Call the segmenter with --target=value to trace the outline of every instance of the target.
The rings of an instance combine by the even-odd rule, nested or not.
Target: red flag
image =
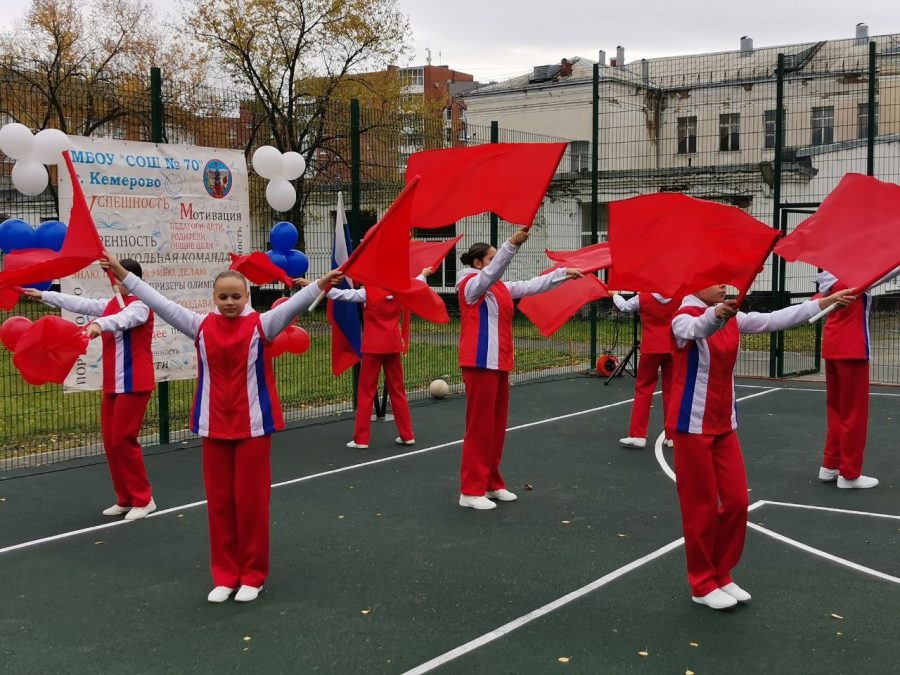
[[[73,205],[70,213],[67,233],[60,251],[56,253],[49,249],[33,249],[11,252],[4,257],[4,271],[0,273],[0,285],[23,285],[61,278],[76,273],[101,257],[103,247],[83,194],[78,177],[75,171],[68,151],[63,152],[72,185],[73,195]]]
[[[461,234],[450,240],[433,242],[417,241],[412,241],[410,245],[410,269],[413,274],[418,275],[423,268],[430,267],[437,270],[448,254],[462,238],[465,235]]]
[[[412,226],[418,228],[438,228],[454,223],[464,217],[484,212],[492,212],[508,222],[523,225],[531,225],[566,147],[567,143],[524,143],[520,144],[493,144],[462,148],[454,148],[426,151],[413,154],[408,161],[406,177],[409,184],[416,175],[421,178],[412,215]]]
[[[27,329],[16,343],[13,362],[25,381],[34,385],[40,385],[50,382],[62,384],[80,356],[86,353],[89,341],[82,328],[73,323],[56,316],[44,316]]]
[[[730,284],[744,294],[762,267],[780,233],[735,207],[689,197],[679,193],[657,193],[610,203],[610,250],[613,262],[610,269],[609,286],[636,291],[656,292],[666,297],[681,297],[714,284]]]
[[[521,299],[518,304],[519,308],[545,337],[550,337],[572,317],[583,306],[595,300],[609,296],[607,288],[594,274],[585,274],[583,277],[565,282],[550,291]]]
[[[18,287],[0,286],[0,309],[6,310],[8,311],[13,309],[17,303],[21,295],[21,291]]]
[[[900,265],[900,186],[860,174],[850,173],[845,175],[836,187],[823,201],[815,213],[798,225],[796,229],[778,243],[774,251],[790,262],[799,260],[829,271],[850,287],[860,290],[867,288]]]
[[[376,286],[392,293],[411,289],[413,279],[410,274],[410,219],[414,197],[420,182],[417,178],[406,186],[381,219],[367,234],[340,269],[355,282],[370,286]]]
[[[283,283],[289,288],[293,286],[293,281],[285,271],[273,264],[266,254],[258,251],[245,256],[240,256],[233,253],[228,253],[232,261],[229,269],[237,271],[244,275],[252,284],[263,285],[277,281]]]
[[[407,290],[394,292],[394,296],[398,302],[413,313],[428,321],[435,323],[449,323],[449,317],[445,304],[438,294],[425,283],[414,278],[411,283],[411,288]],[[367,297],[369,292],[367,286]]]
[[[556,262],[565,263],[565,265],[557,265],[557,267],[562,266],[579,269],[586,274],[608,268],[612,263],[609,243],[605,242],[592,245],[573,251],[555,251],[545,250],[547,257]]]

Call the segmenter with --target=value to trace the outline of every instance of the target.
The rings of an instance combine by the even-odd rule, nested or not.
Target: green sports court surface
[[[105,463],[96,459],[2,473],[0,491],[0,672],[19,673],[620,673],[896,673],[900,662],[900,389],[873,388],[866,473],[882,479],[875,490],[843,490],[816,480],[824,434],[824,392],[821,384],[757,380],[738,382],[739,431],[750,476],[751,528],[736,580],[753,594],[753,602],[726,613],[692,604],[686,578],[669,449],[622,450],[616,442],[627,430],[633,381],[572,377],[514,385],[503,469],[509,486],[520,500],[483,513],[456,506],[465,399],[457,397],[413,407],[417,446],[395,447],[393,425],[376,423],[368,451],[346,449],[353,423],[347,415],[277,434],[273,446],[272,571],[257,602],[210,604],[206,517],[197,442],[148,450],[146,461],[159,510],[146,520],[125,523],[99,514],[113,500]],[[651,437],[662,429],[657,399]]]

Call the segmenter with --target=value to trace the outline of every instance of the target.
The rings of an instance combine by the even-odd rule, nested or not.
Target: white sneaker
[[[820,467],[818,475],[818,479],[823,482],[829,482],[837,480],[839,472],[839,469],[829,469],[825,467]]]
[[[487,510],[494,509],[497,507],[496,503],[492,501],[485,496],[475,496],[460,494],[459,506],[473,508],[479,510]]]
[[[845,479],[842,476],[838,476],[837,481],[837,488],[858,488],[862,489],[876,487],[879,483],[878,479],[871,477],[862,475],[857,478],[852,480]]]
[[[664,445],[669,448],[673,448],[674,444],[673,440],[667,438],[665,439],[664,440]]]
[[[732,608],[739,602],[736,599],[727,593],[720,589],[716,589],[711,592],[703,596],[692,596],[692,601],[698,604],[705,605],[713,609],[720,610]]]
[[[415,444],[415,439],[403,440],[401,437],[397,436],[399,437],[395,438],[395,443],[401,445],[411,446]]]
[[[234,590],[235,589],[224,586],[215,586],[210,592],[207,598],[210,603],[221,603],[226,601]]]
[[[145,517],[157,509],[156,505],[152,497],[150,501],[145,507],[132,507],[125,516],[125,520],[135,520]]]
[[[367,449],[369,446],[366,444],[359,444],[354,441],[351,441],[346,444],[346,447],[350,448],[361,449]]]
[[[733,582],[719,588],[720,590],[726,593],[740,603],[746,603],[750,601],[752,597],[750,594]]]
[[[107,508],[102,511],[102,515],[107,516],[116,516],[128,513],[131,508],[130,506],[122,506],[115,504]]]
[[[619,440],[620,444],[625,447],[642,448],[646,448],[646,438],[626,437]]]
[[[485,497],[489,499],[495,499],[504,502],[511,502],[517,500],[517,495],[505,489],[497,489],[499,490],[486,491]]]
[[[258,588],[246,585],[242,585],[238,590],[234,598],[236,602],[248,602],[256,600],[262,588],[262,586]]]

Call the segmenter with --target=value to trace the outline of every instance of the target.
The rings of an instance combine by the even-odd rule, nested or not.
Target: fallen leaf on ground
[[[624,538],[628,536],[625,534],[620,533],[616,535],[619,536],[617,537]]]
[[[844,617],[840,615],[833,613],[830,615],[832,618],[839,619],[843,619]]]
[[[649,656],[649,652],[647,651],[639,651],[637,654],[642,657],[644,657]]]
[[[532,490],[534,489],[532,485],[527,483],[524,484],[524,489],[528,490]]]
[[[691,647],[699,647],[699,643],[695,642],[691,642],[689,643]]]
[[[564,524],[570,524],[571,521],[567,520],[562,520],[561,523]]]
[[[252,640],[251,636],[244,636],[243,639],[244,642],[249,642]]]
[[[567,657],[559,657],[558,660],[559,662],[564,664],[569,662],[571,658]]]
[[[371,610],[369,609],[363,609],[365,610],[361,610],[361,614],[366,615],[368,615],[369,614]]]
[[[94,542],[95,545],[103,545],[105,542],[103,540],[99,540]]]

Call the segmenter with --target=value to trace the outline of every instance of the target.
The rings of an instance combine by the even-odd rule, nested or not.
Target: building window
[[[811,120],[812,138],[810,143],[814,146],[827,145],[834,142],[834,106],[812,107]]]
[[[689,117],[678,117],[677,122],[678,143],[677,154],[685,154],[696,153],[697,137],[697,116],[691,116]]]
[[[424,86],[424,68],[413,68],[401,70],[401,79],[403,86],[416,86],[420,87]]]
[[[868,103],[859,103],[857,116],[858,122],[858,138],[863,139],[868,138]],[[873,135],[877,136],[878,130],[878,126],[879,110],[876,102],[875,111],[874,128]]]
[[[571,163],[571,173],[577,173],[589,171],[591,158],[590,149],[590,142],[586,141],[571,141],[569,148]]]
[[[764,112],[764,148],[771,149],[776,148],[776,120],[777,110],[769,110]],[[782,118],[783,122],[785,118],[785,114],[783,110]]]
[[[727,114],[720,114],[720,140],[719,151],[735,151],[740,149],[740,113],[729,113]]]

